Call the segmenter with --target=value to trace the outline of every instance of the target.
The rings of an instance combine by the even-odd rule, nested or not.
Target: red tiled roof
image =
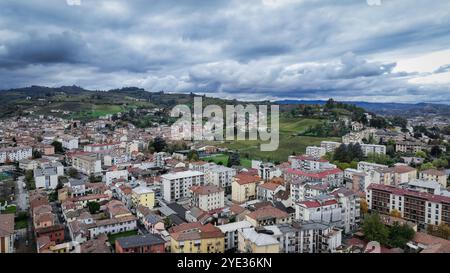
[[[236,182],[241,185],[252,183],[255,183],[261,181],[261,178],[258,176],[251,175],[244,173],[240,173],[234,177]]]
[[[206,185],[202,186],[194,186],[191,188],[192,192],[193,192],[200,195],[207,195],[213,193],[223,192],[224,190],[216,186],[212,185]]]
[[[302,205],[303,205],[308,208],[315,208],[323,206],[328,206],[332,205],[337,204],[337,201],[333,199],[329,200],[327,200],[323,202],[321,202],[317,200],[310,200],[302,201],[297,204]]]
[[[258,186],[268,190],[273,191],[274,191],[281,185],[274,183],[270,182],[266,182],[266,183],[261,184]]]
[[[287,172],[290,174],[294,174],[300,176],[304,176],[318,179],[322,179],[327,177],[327,176],[336,174],[344,172],[338,168],[331,169],[329,170],[325,170],[318,172],[306,172],[301,170],[289,168],[288,167]]]
[[[248,214],[247,216],[253,219],[257,220],[263,218],[269,217],[282,218],[286,218],[290,216],[285,212],[279,209],[272,206],[265,206],[263,207],[258,209]]]

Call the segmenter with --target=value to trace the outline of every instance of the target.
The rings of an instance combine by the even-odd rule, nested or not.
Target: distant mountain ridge
[[[392,115],[409,116],[413,115],[434,114],[442,115],[446,116],[450,116],[450,105],[445,104],[429,103],[388,103],[384,103],[357,101],[340,101],[347,104],[353,104],[359,107],[366,109],[367,111],[385,115]],[[281,105],[290,104],[313,104],[324,105],[326,102],[326,100],[280,100],[274,102]]]

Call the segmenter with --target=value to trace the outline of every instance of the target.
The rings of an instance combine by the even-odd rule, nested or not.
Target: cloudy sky
[[[37,85],[56,86],[75,84],[86,88],[103,90],[128,86],[142,87],[149,91],[194,92],[229,98],[254,99],[292,98],[299,99],[326,99],[330,97],[349,100],[404,102],[450,102],[450,1],[445,0],[201,0],[26,0],[0,0],[0,89]]]

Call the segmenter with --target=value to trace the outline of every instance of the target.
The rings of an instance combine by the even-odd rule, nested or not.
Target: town
[[[403,126],[390,125],[373,127],[375,117],[367,111],[362,115],[364,122],[346,120],[349,130],[337,141],[322,140],[320,144],[307,146],[302,154],[293,154],[280,161],[248,158],[245,165],[243,152],[210,143],[172,140],[170,124],[161,123],[141,128],[123,120],[120,113],[102,116],[89,121],[55,116],[53,111],[47,114],[6,117],[0,121],[0,253],[284,253],[446,253],[450,252],[450,200],[448,162],[449,123],[410,118]]]

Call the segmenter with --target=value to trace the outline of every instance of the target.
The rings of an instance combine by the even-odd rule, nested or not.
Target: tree
[[[415,154],[416,157],[425,158],[427,157],[426,153],[423,151],[417,151]]]
[[[25,173],[25,182],[28,190],[34,190],[36,188],[34,179],[34,175],[33,170],[27,170]]]
[[[42,158],[42,154],[37,150],[33,150],[32,157],[35,159]]]
[[[53,145],[56,153],[60,153],[64,152],[63,147],[61,142],[57,141],[54,141],[51,143],[52,147]]]
[[[426,162],[428,163],[425,163],[420,166],[420,170],[423,170],[421,171],[431,169],[435,169],[434,165],[430,162]]]
[[[446,159],[440,158],[441,159],[436,159],[432,161],[433,166],[440,169],[442,168],[446,168],[448,165],[448,161]]]
[[[240,166],[241,162],[240,161],[240,157],[239,153],[234,152],[229,155],[229,158],[227,166],[229,167],[234,166]]]
[[[440,157],[442,155],[442,151],[440,147],[436,145],[432,147],[430,153],[430,155],[436,158]]]
[[[167,217],[163,219],[164,223],[164,226],[166,230],[173,226],[173,223],[171,219]]]
[[[193,161],[198,161],[199,159],[199,155],[197,151],[195,150],[190,150],[187,156],[188,160]]]
[[[88,202],[87,205],[88,208],[90,213],[93,214],[94,214],[100,210],[100,204],[98,202],[92,201],[94,202]]]
[[[157,137],[151,141],[150,140],[149,147],[155,152],[160,152],[164,150],[167,146],[167,145],[166,141],[162,138],[158,136],[159,137]]]
[[[389,233],[388,244],[391,248],[392,247],[404,248],[408,242],[412,239],[413,239],[415,232],[411,227],[406,224],[401,225],[397,222],[395,222],[392,227],[389,228]]]
[[[387,227],[383,224],[378,214],[371,214],[365,216],[364,221],[362,227],[364,234],[367,240],[372,241],[376,241],[380,243],[381,245],[385,245],[388,241],[389,235],[389,231]]]
[[[368,204],[365,198],[361,198],[360,201],[360,211],[362,215],[364,215],[368,213]]]
[[[450,228],[447,224],[443,223],[439,224],[441,225],[430,225],[432,224],[427,225],[427,233],[431,235],[435,236],[448,240],[450,240]]]
[[[70,177],[73,178],[77,178],[79,177],[79,173],[78,170],[72,167],[70,168],[69,168],[67,172]]]
[[[393,209],[390,213],[390,214],[392,217],[401,218],[401,212],[395,209]]]

